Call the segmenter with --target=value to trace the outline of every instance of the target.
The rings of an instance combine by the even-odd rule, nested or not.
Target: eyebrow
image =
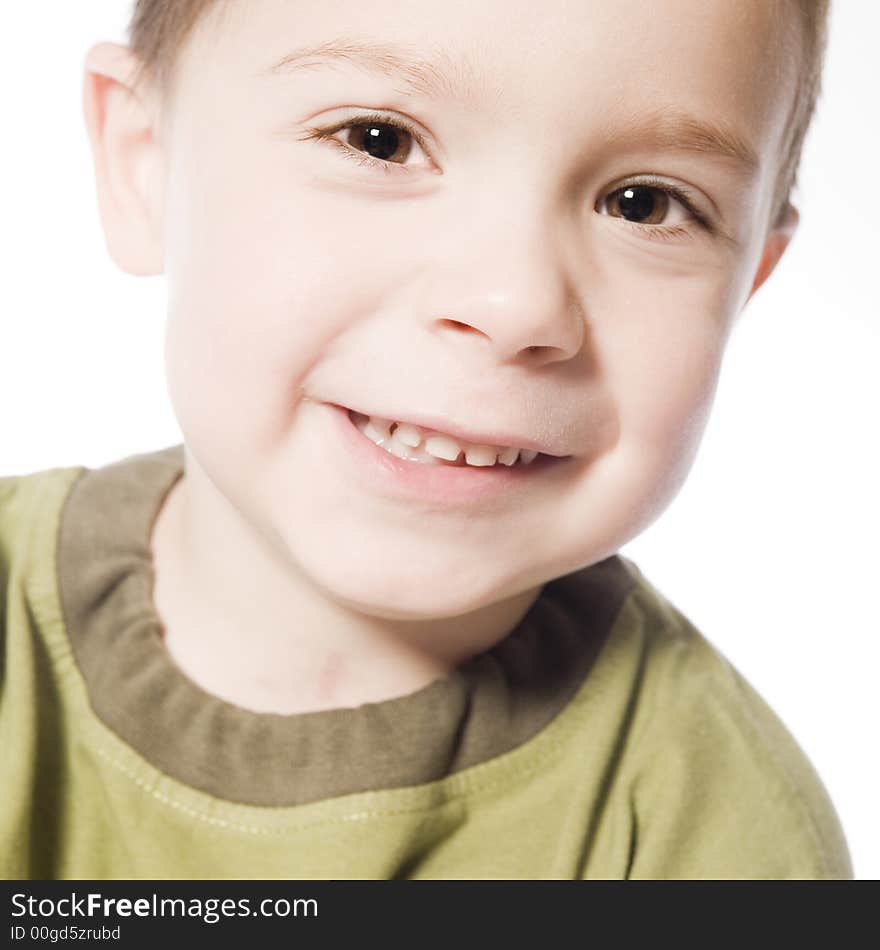
[[[637,139],[654,148],[690,151],[721,157],[741,166],[748,172],[759,170],[760,162],[757,151],[752,144],[734,129],[712,119],[695,117],[674,107],[666,107],[630,119],[610,137],[612,145],[628,139]]]
[[[267,75],[290,74],[300,70],[338,65],[348,65],[372,73],[379,73],[400,83],[398,92],[403,95],[464,101],[480,101],[490,97],[497,100],[498,92],[488,89],[488,82],[477,80],[480,75],[473,62],[466,58],[454,58],[440,48],[434,49],[435,61],[430,60],[420,51],[402,46],[349,37],[339,37],[317,45],[299,48],[286,55],[265,71]],[[644,142],[646,146],[669,150],[691,151],[729,160],[747,172],[755,172],[760,166],[758,155],[752,144],[734,129],[712,119],[695,117],[674,107],[666,107],[630,118],[611,135],[611,146],[627,144],[633,140]]]
[[[473,63],[465,58],[453,58],[441,49],[432,50],[436,61],[427,58],[423,52],[402,46],[346,37],[340,37],[317,45],[300,48],[286,55],[267,70],[267,74],[287,74],[312,67],[348,65],[370,72],[382,74],[401,83],[400,93],[405,95],[456,100],[478,100],[484,97],[486,89],[476,79],[478,73]]]

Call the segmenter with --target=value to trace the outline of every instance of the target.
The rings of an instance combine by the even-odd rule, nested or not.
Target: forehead
[[[246,4],[219,2],[199,27],[181,64],[182,82],[215,90],[220,80],[230,89],[290,89],[307,96],[309,89],[351,90],[352,77],[358,77],[364,90],[393,91],[400,101],[439,102],[508,123],[540,116],[550,121],[619,132],[636,119],[658,136],[692,133],[695,144],[708,131],[716,145],[764,160],[778,148],[785,118],[793,98],[798,65],[799,27],[790,0],[543,0],[377,0],[353,5],[349,0],[322,0],[321,4],[276,0],[251,0]]]

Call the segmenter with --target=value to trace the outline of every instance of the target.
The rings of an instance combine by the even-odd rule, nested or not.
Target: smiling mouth
[[[405,460],[428,465],[480,468],[519,468],[530,465],[537,460],[549,460],[553,458],[533,450],[507,446],[471,444],[438,431],[410,424],[368,416],[349,408],[348,415],[352,423],[365,437],[390,454]]]

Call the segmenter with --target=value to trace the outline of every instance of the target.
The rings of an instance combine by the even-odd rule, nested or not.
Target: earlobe
[[[768,278],[775,268],[789,244],[797,228],[799,221],[799,213],[793,205],[788,203],[785,208],[782,216],[769,233],[748,299],[750,299],[758,289]]]
[[[138,94],[135,84],[137,60],[126,46],[110,43],[99,43],[90,49],[85,62],[83,104],[85,120],[92,151],[100,216],[109,253],[120,268],[133,275],[157,275],[164,271],[162,204],[163,166],[153,118]]]

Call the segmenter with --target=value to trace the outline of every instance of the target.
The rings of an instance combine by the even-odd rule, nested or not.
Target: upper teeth
[[[512,466],[519,458],[523,464],[530,464],[539,453],[533,450],[511,447],[465,443],[445,434],[413,425],[352,412],[353,421],[360,431],[378,445],[397,456],[415,461],[434,463],[439,459],[455,463],[464,452],[465,464],[476,466],[492,466],[498,461],[507,466]]]

